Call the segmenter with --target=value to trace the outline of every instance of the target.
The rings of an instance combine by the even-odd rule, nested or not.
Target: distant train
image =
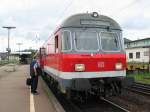
[[[68,98],[72,97],[87,96],[87,94],[93,94],[99,96],[104,96],[115,95],[121,93],[122,83],[124,81],[126,74],[126,57],[122,35],[122,30],[118,23],[112,19],[106,16],[100,15],[96,12],[91,13],[87,13],[79,14],[71,16],[63,22],[49,38],[40,49],[40,64],[45,76],[49,80],[49,84],[53,85],[59,91],[67,95]]]
[[[149,73],[149,63],[133,62],[129,62],[131,63],[127,63],[127,67],[126,68],[127,74],[133,74],[136,73],[134,74],[141,73]]]

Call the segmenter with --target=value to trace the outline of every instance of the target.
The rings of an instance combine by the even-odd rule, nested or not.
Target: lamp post
[[[22,43],[17,43],[17,44],[19,48],[19,56],[20,54],[20,45],[21,47]]]
[[[40,41],[39,35],[37,34],[36,33],[35,43],[36,41],[36,47],[38,51],[38,44]]]
[[[1,27],[4,28],[8,30],[8,48],[5,50],[8,51],[8,62],[9,60],[9,56],[11,51],[10,47],[9,43],[10,45],[10,31],[11,29],[15,29],[17,27],[9,26],[5,26]]]

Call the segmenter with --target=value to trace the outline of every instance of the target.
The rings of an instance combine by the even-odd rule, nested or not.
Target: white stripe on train
[[[125,70],[121,71],[112,71],[98,72],[65,72],[59,71],[53,68],[46,66],[44,68],[45,73],[46,71],[47,73],[53,75],[51,76],[57,79],[58,77],[63,79],[67,79],[82,78],[97,78],[112,77],[119,77],[126,76],[126,72]]]

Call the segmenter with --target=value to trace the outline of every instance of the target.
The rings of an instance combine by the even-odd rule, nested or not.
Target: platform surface
[[[7,69],[11,69],[10,66],[7,65],[5,66],[0,67],[0,112],[56,112],[50,100],[48,99],[47,95],[42,87],[41,81],[39,80],[38,88],[37,90],[39,93],[39,95],[32,95],[30,92],[30,88],[25,84],[27,76],[28,78],[29,76],[29,65],[16,65],[15,67],[15,71],[9,70]]]

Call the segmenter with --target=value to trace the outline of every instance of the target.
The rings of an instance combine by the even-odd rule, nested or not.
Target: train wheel
[[[105,87],[104,94],[105,99],[106,98],[110,96],[109,93],[110,95],[110,91],[106,88]]]
[[[115,88],[115,95],[118,95],[120,93],[120,89],[116,82],[113,83],[115,84],[113,84]]]
[[[71,98],[71,91],[72,90],[68,89],[66,91],[66,97],[69,101]]]

